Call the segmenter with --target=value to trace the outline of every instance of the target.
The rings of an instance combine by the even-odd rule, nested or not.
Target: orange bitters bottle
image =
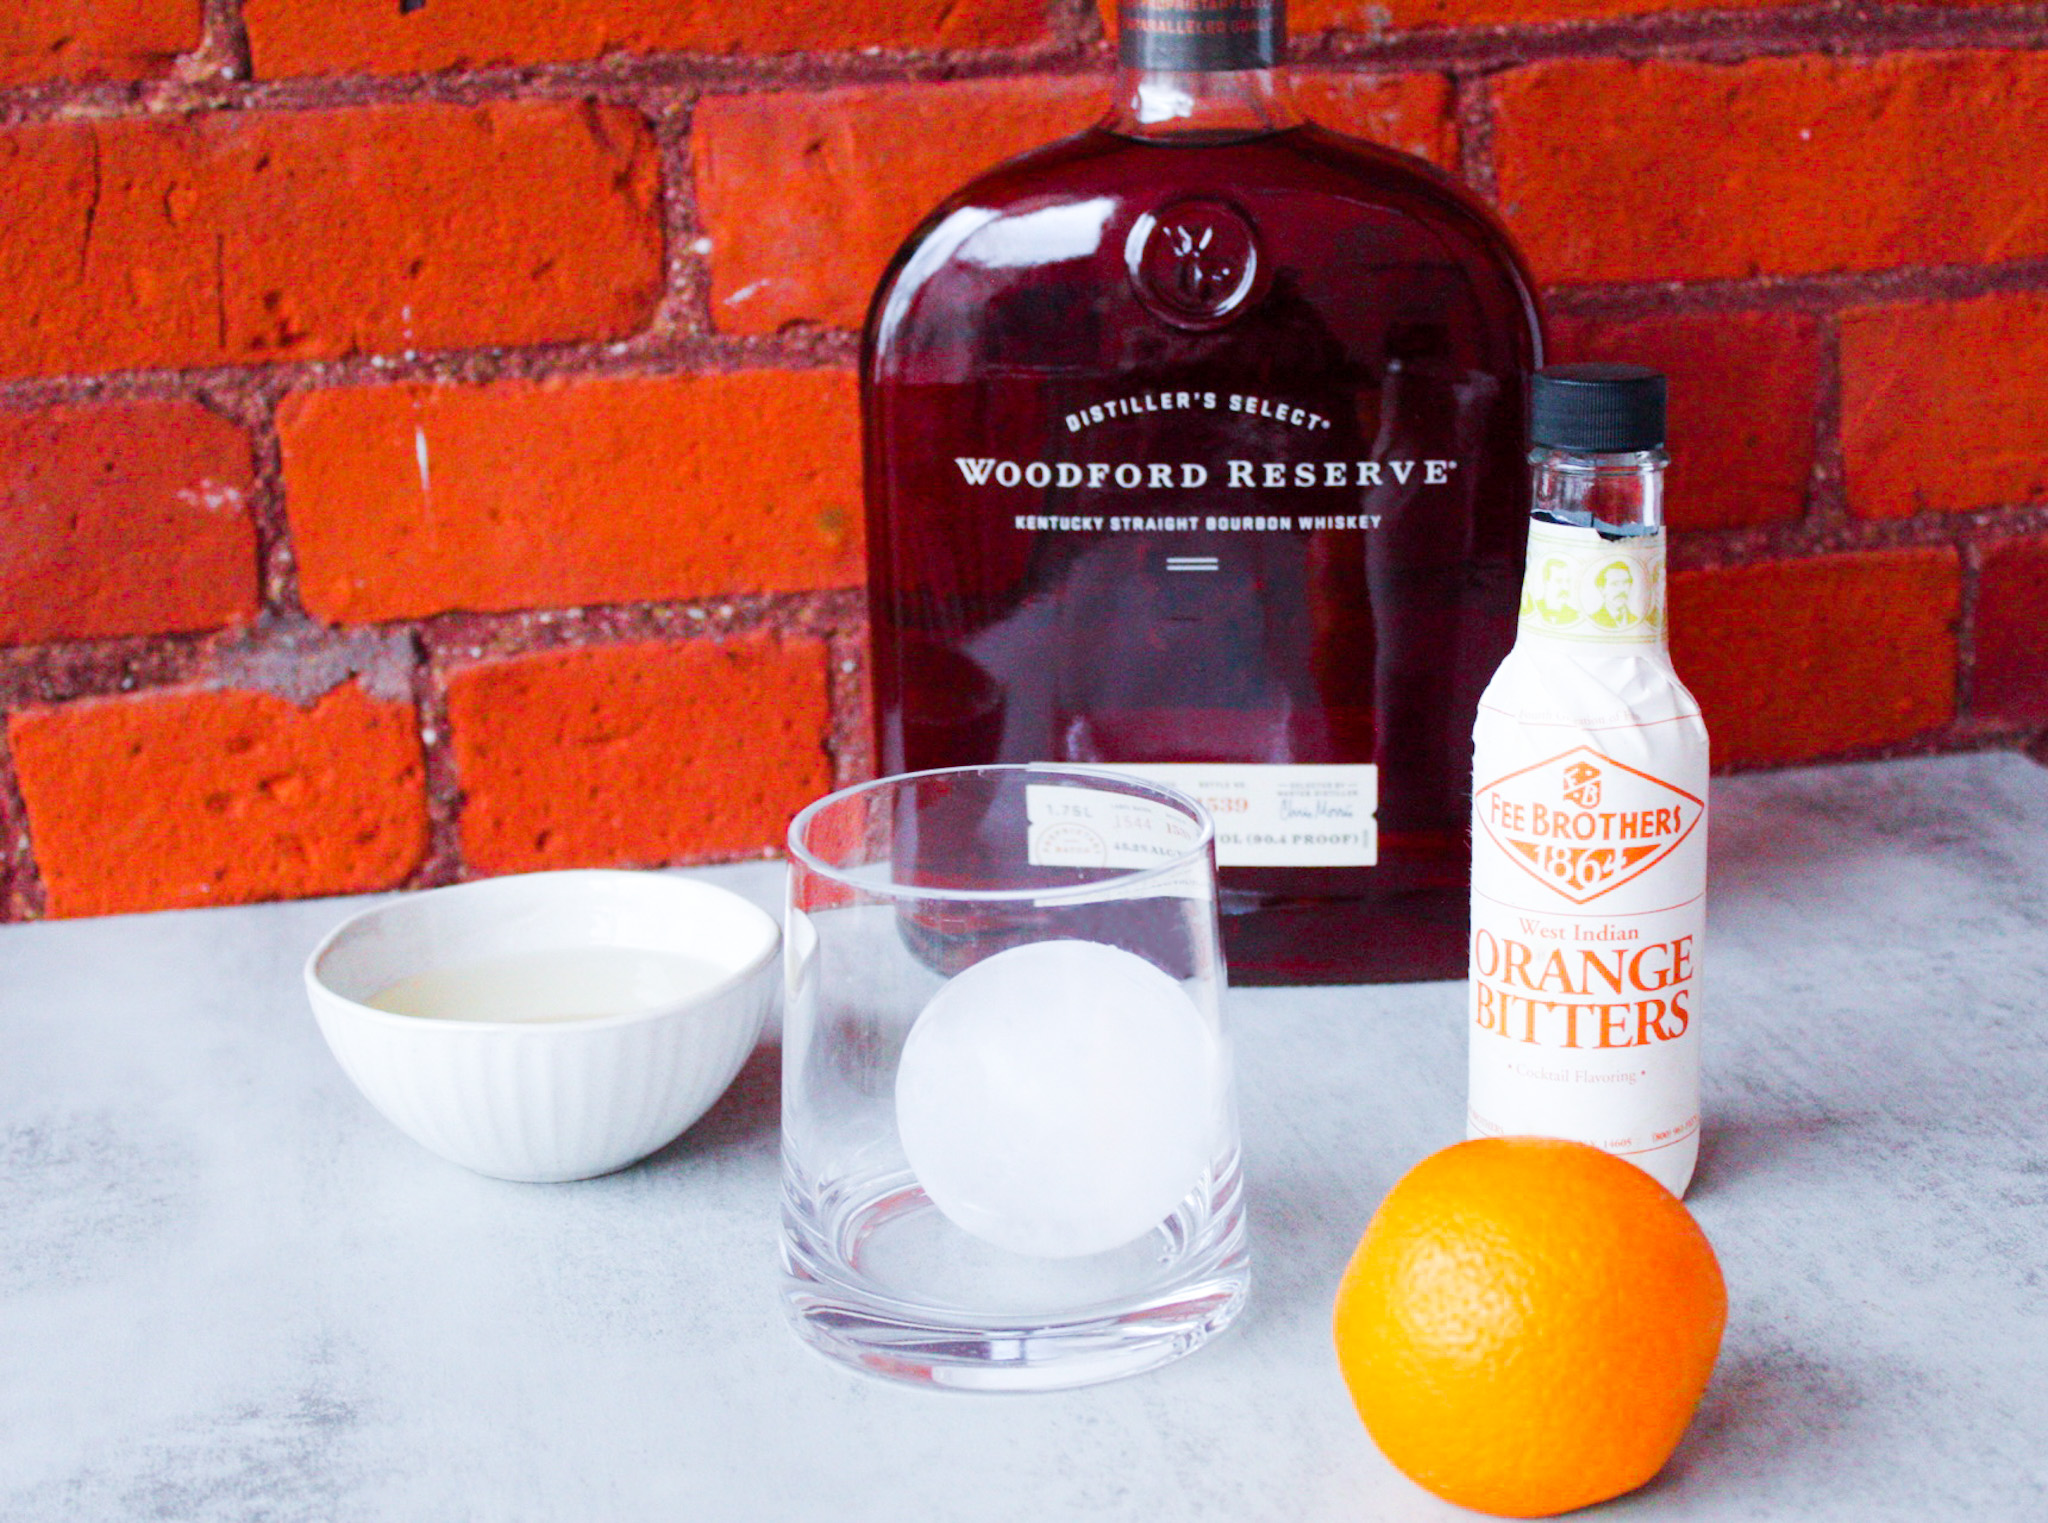
[[[1588,1142],[1629,1159],[1681,1196],[1694,1172],[1700,1128],[1697,978],[1704,930],[1708,741],[1697,703],[1672,670],[1666,643],[1665,543],[1662,514],[1665,378],[1635,365],[1576,365],[1538,371],[1530,394],[1534,505],[1516,643],[1481,697],[1475,729],[1468,1135],[1541,1134]]]

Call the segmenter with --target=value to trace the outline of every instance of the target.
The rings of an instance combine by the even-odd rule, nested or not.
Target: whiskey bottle
[[[1627,1158],[1682,1196],[1699,1149],[1700,1085],[1697,984],[1704,930],[1709,750],[1699,706],[1673,671],[1668,653],[1662,504],[1665,380],[1639,365],[1554,366],[1533,378],[1531,429],[1534,504],[1517,642],[1481,698],[1475,731],[1468,1135],[1541,1134],[1588,1142]]]
[[[865,332],[861,369],[877,758],[889,773],[995,761],[1086,762],[1137,771],[1202,798],[1216,817],[1225,947],[1237,983],[1353,982],[1461,976],[1466,954],[1471,728],[1480,688],[1512,642],[1528,495],[1521,458],[1526,374],[1540,362],[1539,310],[1526,271],[1495,218],[1457,182],[1418,159],[1294,120],[1279,67],[1285,27],[1278,0],[1123,0],[1116,89],[1103,124],[998,167],[951,196],[914,231],[880,282]]]

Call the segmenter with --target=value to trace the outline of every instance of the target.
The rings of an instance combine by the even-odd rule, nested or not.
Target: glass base
[[[1045,1260],[1015,1254],[975,1240],[948,1222],[905,1172],[814,1202],[790,1182],[784,1196],[784,1303],[799,1336],[817,1350],[868,1374],[949,1389],[1004,1392],[1067,1389],[1138,1374],[1193,1352],[1231,1322],[1244,1304],[1249,1282],[1240,1179],[1235,1157],[1154,1230],[1124,1247],[1081,1259]]]

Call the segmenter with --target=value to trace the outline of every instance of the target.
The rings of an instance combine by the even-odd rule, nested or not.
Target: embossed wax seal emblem
[[[1176,325],[1201,328],[1223,325],[1247,305],[1261,274],[1257,241],[1249,222],[1232,207],[1217,201],[1194,199],[1178,201],[1137,218],[1126,244],[1126,258],[1134,289],[1149,309]]]

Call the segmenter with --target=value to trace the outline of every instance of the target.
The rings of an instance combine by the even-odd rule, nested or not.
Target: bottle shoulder
[[[1298,129],[1292,149],[1305,160],[1323,165],[1419,219],[1458,226],[1479,235],[1501,259],[1510,264],[1522,284],[1533,292],[1534,283],[1500,216],[1464,180],[1431,161],[1382,144],[1342,133],[1318,123],[1309,123]]]
[[[1300,272],[1300,279],[1278,283],[1283,294],[1314,287],[1316,304],[1336,311],[1371,299],[1387,310],[1392,285],[1411,278],[1430,287],[1429,305],[1462,298],[1486,307],[1498,328],[1516,333],[1514,366],[1540,364],[1540,317],[1532,280],[1503,228],[1478,198],[1441,171],[1410,155],[1308,125],[1222,141],[1186,142],[1126,137],[1098,126],[1012,160],[970,181],[933,211],[903,244],[878,287],[867,325],[870,350],[907,339],[945,344],[1026,286],[1037,307],[1053,285],[1072,291],[1118,285],[1145,229],[1186,204],[1222,205],[1241,220],[1268,272]]]
[[[1236,190],[1251,197],[1274,192],[1313,194],[1403,210],[1423,219],[1439,216],[1500,226],[1492,211],[1456,176],[1417,156],[1309,122],[1265,132],[1189,138],[1130,136],[1097,125],[1015,156],[968,180],[930,212],[906,241],[911,243],[964,208],[1008,216],[1051,203],[1092,199],[1105,193],[1135,195],[1191,190]]]
[[[1704,749],[1706,741],[1700,706],[1673,667],[1667,649],[1658,643],[1623,649],[1591,647],[1531,635],[1525,630],[1489,681],[1479,702],[1481,737],[1496,725],[1591,731],[1669,726],[1664,743]]]

